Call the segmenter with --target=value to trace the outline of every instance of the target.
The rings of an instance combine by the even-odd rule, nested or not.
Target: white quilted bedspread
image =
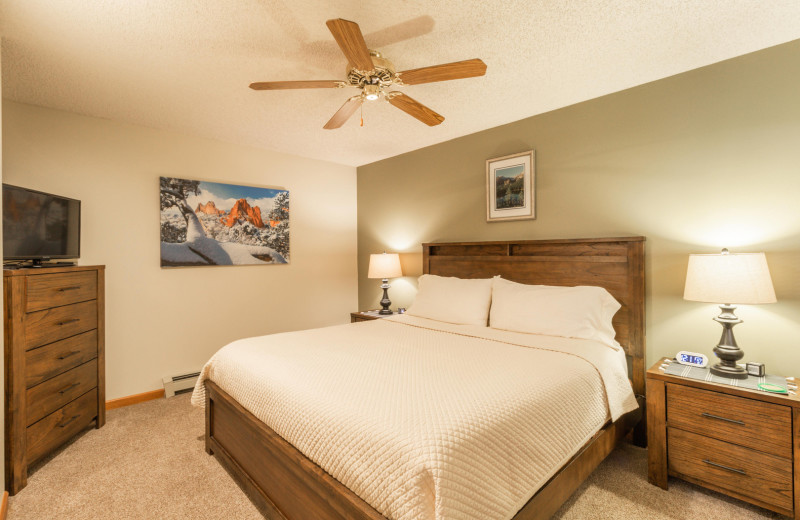
[[[238,340],[219,350],[204,367],[192,398],[193,405],[204,406],[204,379],[210,379],[301,452],[391,520],[510,519],[556,471],[609,420],[637,407],[628,381],[624,354],[618,349],[592,341],[506,332],[484,327],[453,325],[405,315],[380,320]]]

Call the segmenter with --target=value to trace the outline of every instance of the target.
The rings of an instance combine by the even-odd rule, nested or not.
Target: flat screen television
[[[81,202],[77,200],[24,188],[2,184],[3,206],[3,260],[29,260],[39,263],[43,260],[54,259],[77,259],[80,255],[80,224]]]

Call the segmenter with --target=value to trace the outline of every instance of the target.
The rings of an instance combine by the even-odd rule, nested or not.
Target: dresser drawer
[[[669,427],[675,427],[776,455],[788,458],[792,457],[792,415],[790,407],[674,384],[667,384],[667,423]]]
[[[97,415],[98,396],[97,389],[94,389],[54,412],[27,428],[27,452],[29,463],[33,463],[70,438],[85,428]]]
[[[49,308],[95,299],[97,292],[97,276],[95,271],[86,271],[66,273],[46,274],[27,277],[27,283],[26,312],[32,312]]]
[[[43,417],[49,414],[97,386],[97,361],[93,360],[33,387],[28,389],[26,395],[27,417],[27,427]]]
[[[26,351],[26,388],[30,388],[42,382],[58,375],[97,357],[98,350],[97,335],[97,329],[30,350]]]
[[[792,461],[700,435],[668,427],[668,463],[671,475],[692,479],[696,482],[718,487],[735,495],[741,495],[766,505],[793,511],[793,484]]]
[[[26,350],[50,343],[93,329],[97,328],[97,302],[93,300],[87,302],[79,303],[35,312],[27,314],[25,318],[25,328]]]

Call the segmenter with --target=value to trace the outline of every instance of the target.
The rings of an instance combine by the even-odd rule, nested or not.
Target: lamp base
[[[714,375],[721,377],[733,379],[748,379],[748,374],[744,368],[738,366],[732,367],[718,363],[710,368],[710,372]]]
[[[383,279],[381,287],[383,290],[383,296],[380,302],[382,308],[378,314],[381,315],[391,315],[394,313],[390,309],[391,302],[388,296],[388,289],[390,286],[388,283],[388,279]]]
[[[744,357],[744,353],[738,346],[733,334],[733,326],[742,322],[735,314],[735,306],[728,304],[720,305],[721,314],[713,319],[722,325],[723,331],[719,343],[713,350],[720,360],[720,362],[710,368],[711,373],[720,377],[724,377],[734,379],[746,379],[748,375],[745,369],[737,364],[737,361]]]

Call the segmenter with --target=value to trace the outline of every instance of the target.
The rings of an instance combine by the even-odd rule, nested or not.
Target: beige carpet
[[[190,406],[187,394],[167,400],[163,399],[108,412],[107,425],[100,430],[88,430],[46,462],[33,470],[27,487],[10,500],[9,520],[89,519],[129,520],[170,519],[205,520],[258,520],[262,517],[215,459],[205,454],[203,440],[204,419],[201,411]],[[615,519],[712,520],[782,518],[767,511],[673,479],[669,493],[652,486],[646,481],[646,451],[627,445],[612,453],[554,517],[563,520],[586,519]]]

